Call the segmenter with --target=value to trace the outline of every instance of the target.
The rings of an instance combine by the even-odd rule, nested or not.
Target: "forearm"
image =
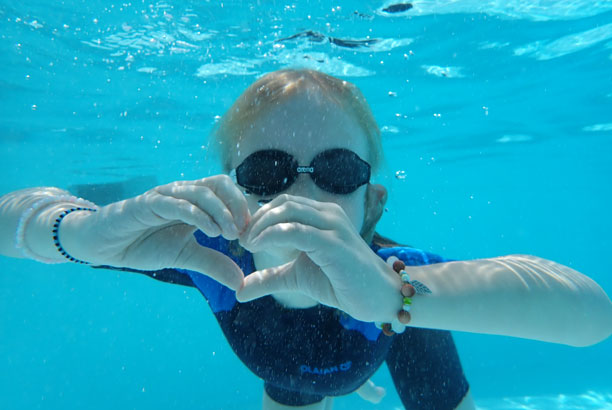
[[[18,248],[18,231],[20,223],[22,224],[21,246],[26,248],[40,259],[44,259],[51,263],[68,261],[58,251],[53,242],[52,228],[55,220],[62,211],[73,207],[78,199],[73,197],[67,192],[57,188],[44,187],[42,188],[33,188],[12,192],[0,197],[0,254],[7,256],[20,258],[24,257],[22,250]],[[72,216],[68,215],[66,219]]]
[[[425,283],[432,291],[431,295],[415,297],[412,307],[411,326],[513,336],[578,346],[594,344],[608,337],[612,332],[612,303],[603,290],[591,279],[565,266],[533,256],[511,255],[498,258],[446,263],[410,268],[410,277]]]

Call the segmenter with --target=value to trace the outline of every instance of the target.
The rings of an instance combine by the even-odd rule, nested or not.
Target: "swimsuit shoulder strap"
[[[385,260],[391,256],[395,256],[404,262],[407,266],[418,266],[444,262],[448,262],[452,260],[433,253],[424,251],[407,245],[401,245],[391,239],[382,236],[377,233],[375,233],[371,247],[379,256]]]

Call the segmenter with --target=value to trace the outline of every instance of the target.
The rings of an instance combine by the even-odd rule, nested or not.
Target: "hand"
[[[401,308],[400,279],[386,263],[375,254],[361,237],[341,207],[334,203],[319,202],[303,197],[280,195],[258,210],[254,215],[249,226],[240,239],[242,246],[253,252],[280,247],[290,247],[301,251],[297,259],[281,266],[254,272],[245,278],[244,287],[237,292],[237,299],[243,302],[276,292],[289,291],[300,292],[323,304],[341,309],[355,318],[364,321],[390,321]]]
[[[250,215],[245,197],[228,176],[219,175],[193,181],[181,181],[157,187],[139,196],[102,207],[97,213],[75,212],[67,216],[62,223],[63,246],[73,257],[96,264],[151,270],[171,267],[188,269],[201,272],[235,290],[241,288],[244,275],[240,268],[226,256],[216,251],[199,245],[193,236],[194,230],[199,229],[211,237],[222,236],[228,240],[236,239],[249,223]]]

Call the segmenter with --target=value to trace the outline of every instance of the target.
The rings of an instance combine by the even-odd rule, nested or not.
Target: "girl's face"
[[[232,152],[231,164],[234,169],[251,154],[257,151],[271,149],[284,151],[292,155],[300,165],[309,165],[315,156],[323,151],[334,148],[342,148],[352,151],[365,161],[369,161],[367,137],[356,119],[336,104],[319,95],[311,96],[304,92],[299,92],[287,100],[266,110],[251,124],[243,131],[241,141]],[[361,230],[364,218],[365,199],[367,184],[348,194],[336,194],[325,191],[317,186],[309,175],[300,174],[292,185],[286,190],[282,192],[290,195],[306,197],[320,202],[333,202],[341,206],[353,224],[358,233]],[[258,202],[263,197],[250,194],[247,199],[252,215],[260,208]]]

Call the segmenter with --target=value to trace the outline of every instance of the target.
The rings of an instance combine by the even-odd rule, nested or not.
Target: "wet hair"
[[[231,167],[231,151],[241,140],[245,129],[259,115],[276,105],[281,104],[291,97],[301,92],[306,92],[313,95],[326,98],[354,116],[363,129],[366,136],[369,150],[369,162],[373,171],[377,170],[383,161],[383,157],[380,130],[365,98],[359,89],[351,83],[314,70],[306,69],[287,69],[273,72],[263,76],[256,81],[245,90],[220,120],[212,134],[213,149],[219,152],[223,169],[226,173]]]

